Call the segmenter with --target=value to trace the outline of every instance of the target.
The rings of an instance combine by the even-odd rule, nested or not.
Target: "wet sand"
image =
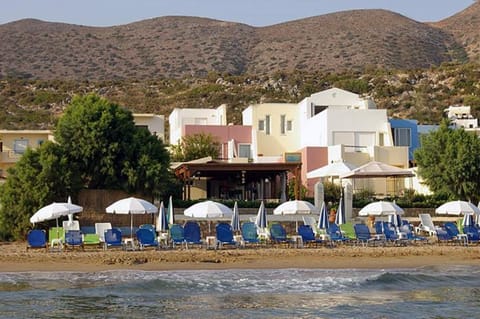
[[[97,248],[89,247],[83,251],[78,248],[74,251],[48,252],[44,249],[26,250],[26,243],[18,242],[14,243],[0,243],[0,272],[46,271],[75,271],[94,272],[108,270],[128,269],[133,270],[195,270],[218,269],[270,269],[293,268],[323,268],[327,269],[338,268],[346,269],[351,268],[374,268],[378,269],[399,268],[414,268],[426,266],[453,265],[480,265],[480,246],[467,246],[430,244],[418,246],[394,247],[370,247],[339,245],[333,248],[326,247],[310,248],[250,247],[242,249],[231,248],[218,250],[207,250],[203,248],[152,250],[152,248],[142,251],[124,251],[116,249],[105,251]]]

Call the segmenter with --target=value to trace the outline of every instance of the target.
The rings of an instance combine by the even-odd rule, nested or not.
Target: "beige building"
[[[242,112],[242,124],[252,126],[252,131],[253,137],[252,146],[254,151],[253,158],[268,157],[283,157],[284,152],[294,152],[300,149],[300,128],[298,124],[299,114],[299,109],[297,104],[291,103],[264,103],[251,105]]]
[[[0,130],[0,149],[1,153],[0,164],[0,177],[6,177],[6,170],[10,167],[14,166],[17,161],[18,161],[28,148],[34,149],[40,146],[45,141],[53,141],[53,133],[49,130]]]

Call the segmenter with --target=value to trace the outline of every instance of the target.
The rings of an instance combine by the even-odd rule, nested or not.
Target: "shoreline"
[[[93,272],[115,270],[162,271],[189,270],[265,269],[286,269],[290,268],[307,269],[389,269],[429,267],[452,265],[480,265],[480,246],[458,246],[431,244],[419,246],[390,247],[337,246],[333,248],[320,247],[316,248],[258,248],[210,250],[203,248],[133,251],[91,249],[57,252],[47,252],[43,250],[32,250],[26,251],[26,243],[0,243],[0,272],[64,271],[81,272]]]

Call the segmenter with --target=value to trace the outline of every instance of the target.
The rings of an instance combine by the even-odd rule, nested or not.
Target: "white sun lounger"
[[[111,223],[95,223],[95,233],[98,235],[100,242],[105,242],[105,231],[109,229],[112,229]]]
[[[423,232],[427,232],[430,236],[436,235],[436,228],[434,224],[430,214],[419,214],[420,222],[419,227],[418,225],[415,229],[417,233]]]

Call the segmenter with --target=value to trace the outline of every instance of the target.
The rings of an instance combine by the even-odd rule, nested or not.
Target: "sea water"
[[[179,271],[143,271],[53,272],[0,273],[0,318],[210,318],[370,318],[480,318],[480,267],[460,266],[449,266],[412,269],[378,270],[338,269],[225,270]]]

